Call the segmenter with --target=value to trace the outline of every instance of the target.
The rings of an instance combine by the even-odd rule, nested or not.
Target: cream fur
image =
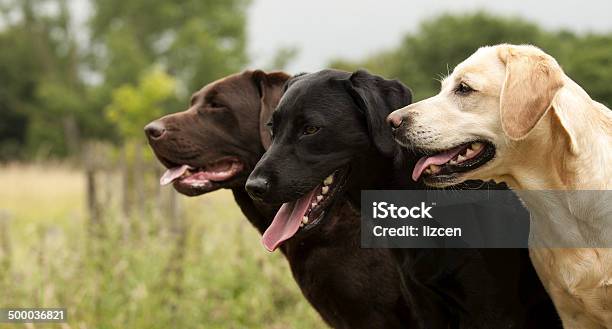
[[[496,145],[496,157],[484,166],[459,176],[450,184],[470,179],[505,181],[522,199],[530,211],[532,223],[530,255],[540,277],[552,297],[566,329],[612,328],[612,249],[594,248],[549,248],[561,245],[612,245],[612,206],[611,193],[588,192],[587,190],[612,190],[612,112],[601,104],[591,99],[588,94],[565,74],[555,60],[536,47],[530,46],[499,45],[492,47],[483,47],[456,67],[452,74],[443,81],[441,91],[438,95],[398,110],[400,114],[411,119],[404,138],[410,146],[427,149],[447,149],[474,139],[484,139]],[[477,91],[467,96],[456,95],[455,88],[463,80]]]

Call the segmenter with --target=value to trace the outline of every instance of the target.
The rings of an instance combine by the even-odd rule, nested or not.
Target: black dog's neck
[[[419,184],[412,181],[408,169],[414,166],[415,160],[408,150],[397,146],[394,157],[387,157],[383,155],[375,149],[371,150],[351,163],[351,167],[352,171],[347,184],[346,195],[353,206],[360,210],[361,191],[371,189],[371,190],[392,189],[418,189],[423,187]]]
[[[278,208],[278,207],[267,205],[263,203],[254,201],[248,194],[242,185],[242,187],[233,188],[232,191],[236,202],[247,219],[259,232],[261,234],[263,234],[270,224]]]
[[[247,192],[245,188],[246,181],[251,172],[249,172],[243,176],[245,176],[244,180],[231,189],[236,202],[247,219],[258,231],[262,235],[270,225],[276,213],[280,206],[269,205],[259,201],[253,200]],[[258,151],[259,152],[253,152],[251,159],[255,160],[250,166],[250,168],[254,168],[257,161],[259,161],[265,152],[265,150],[262,145]]]

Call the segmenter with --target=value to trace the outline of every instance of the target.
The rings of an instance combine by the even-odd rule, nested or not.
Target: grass
[[[104,212],[100,224],[92,224],[87,214],[84,173],[77,168],[58,165],[10,165],[0,167],[0,289],[0,307],[67,307],[69,323],[61,325],[40,324],[24,325],[29,328],[148,328],[325,328],[323,322],[301,295],[282,254],[265,252],[259,241],[260,236],[242,216],[229,191],[220,191],[196,198],[178,197],[182,216],[174,223],[151,208],[126,218],[112,198],[119,194],[116,177],[106,176],[97,179],[106,182],[107,189],[103,191]],[[0,328],[25,328],[21,325],[0,324]],[[125,231],[127,221],[129,236]]]

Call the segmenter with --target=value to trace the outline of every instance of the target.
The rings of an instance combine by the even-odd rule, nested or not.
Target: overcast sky
[[[398,43],[404,33],[414,30],[422,20],[444,13],[457,13],[481,10],[502,15],[523,17],[549,29],[564,28],[582,32],[597,31],[612,31],[612,0],[552,1],[529,1],[507,0],[503,1],[477,0],[460,1],[442,0],[417,1],[395,0],[254,0],[249,12],[248,32],[249,40],[249,53],[252,59],[252,67],[265,66],[280,47],[293,46],[299,49],[299,56],[287,68],[290,72],[313,71],[323,68],[330,59],[338,57],[354,59],[359,59],[381,49],[392,47]]]

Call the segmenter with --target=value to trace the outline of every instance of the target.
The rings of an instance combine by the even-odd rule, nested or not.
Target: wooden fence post
[[[12,259],[11,241],[10,240],[9,228],[10,214],[6,211],[0,211],[0,285],[2,285],[5,280],[10,274]]]
[[[98,194],[95,177],[95,169],[89,166],[85,167],[86,183],[86,188],[87,206],[89,217],[91,222],[97,225],[100,220],[100,211],[98,201]]]
[[[122,191],[122,206],[123,212],[125,217],[129,217],[131,213],[131,202],[130,179],[129,160],[127,147],[125,144],[121,149],[120,159],[120,163]]]

